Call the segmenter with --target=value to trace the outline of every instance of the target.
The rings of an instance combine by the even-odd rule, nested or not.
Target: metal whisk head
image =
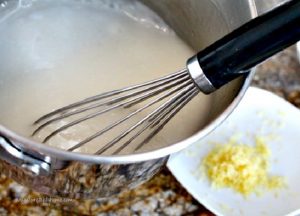
[[[119,125],[127,121],[133,117],[154,106],[155,109],[141,118],[128,128],[115,137],[110,141],[101,145],[95,153],[100,155],[118,143],[118,147],[112,154],[117,154],[139,137],[147,132],[147,135],[135,146],[135,150],[140,149],[156,135],[189,101],[199,93],[199,89],[195,84],[188,71],[185,69],[180,71],[145,83],[132,86],[121,89],[108,92],[91,97],[56,110],[39,118],[34,124],[37,125],[37,129],[33,132],[33,136],[40,132],[51,125],[71,117],[71,121],[59,127],[44,138],[43,142],[47,142],[55,136],[83,122],[101,115],[110,113],[119,108],[126,109],[135,107],[135,105],[140,104],[145,101],[146,103],[124,116],[115,121],[111,122],[108,126],[87,137],[67,150],[73,151],[81,147],[91,141],[103,135]]]

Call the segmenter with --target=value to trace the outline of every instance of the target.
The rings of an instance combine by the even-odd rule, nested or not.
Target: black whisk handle
[[[219,88],[234,79],[246,73],[250,69],[275,54],[300,40],[300,0],[292,0],[287,3],[280,6],[267,13],[252,20],[229,34],[197,54],[198,62],[203,72],[215,89]]]

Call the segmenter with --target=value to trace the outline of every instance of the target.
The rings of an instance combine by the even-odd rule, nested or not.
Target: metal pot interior
[[[201,50],[223,36],[230,31],[239,26],[256,15],[251,1],[243,0],[228,1],[206,0],[199,1],[197,0],[166,0],[162,1],[144,0],[140,0],[145,4],[155,11],[159,15],[173,28],[180,37],[196,50]],[[52,157],[59,158],[66,160],[74,160],[95,162],[116,163],[127,163],[152,159],[163,157],[180,150],[209,133],[212,130],[223,120],[227,117],[237,104],[249,84],[249,77],[246,83],[246,77],[237,80],[224,87],[213,94],[212,110],[207,114],[208,118],[206,129],[196,134],[190,139],[169,146],[155,151],[132,155],[108,157],[86,155],[77,153],[72,153],[59,150],[43,145],[37,143],[19,136],[10,131],[6,128],[0,126],[0,133],[17,143],[23,149],[29,151],[37,151],[44,155]],[[9,1],[11,7],[0,8],[0,12],[5,16],[13,7],[16,7],[17,1]]]

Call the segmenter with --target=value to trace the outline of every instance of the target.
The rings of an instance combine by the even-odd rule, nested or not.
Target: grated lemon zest
[[[271,150],[267,147],[265,138],[260,137],[255,137],[255,146],[250,146],[243,144],[239,144],[236,139],[230,139],[228,143],[224,145],[218,145],[203,159],[202,164],[205,172],[212,184],[213,188],[231,188],[235,191],[245,196],[247,196],[252,193],[261,194],[263,188],[264,189],[270,190],[284,187],[284,181],[283,177],[277,176],[272,176],[268,175],[269,163],[269,159],[271,155]]]

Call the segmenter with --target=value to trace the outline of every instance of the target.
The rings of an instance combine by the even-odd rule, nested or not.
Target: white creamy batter
[[[22,135],[29,137],[34,129],[32,123],[42,115],[55,109],[71,103],[100,93],[157,78],[183,68],[187,59],[193,55],[194,51],[189,47],[156,15],[146,7],[137,2],[128,0],[116,1],[74,1],[68,0],[62,1],[39,0],[41,1],[20,1],[15,9],[0,20],[0,123]],[[147,151],[169,145],[184,139],[192,135],[204,126],[207,120],[206,115],[210,108],[210,97],[200,94],[191,102],[153,139],[140,151]],[[69,148],[84,138],[98,131],[111,121],[110,117],[102,119],[97,118],[68,130],[56,136],[46,144],[64,149]],[[99,147],[111,139],[113,134],[119,134],[121,129],[106,137],[99,137],[77,151],[88,153],[94,153]],[[129,152],[134,148],[134,143],[122,152]],[[32,138],[40,141],[42,134]],[[47,127],[45,134],[52,130]],[[59,122],[54,128],[63,123]]]

